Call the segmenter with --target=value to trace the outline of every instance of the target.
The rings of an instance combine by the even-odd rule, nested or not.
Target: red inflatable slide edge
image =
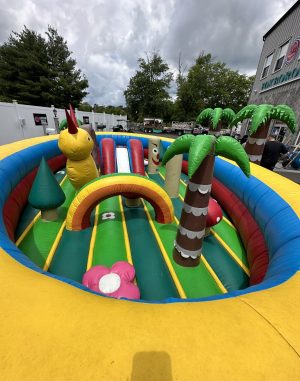
[[[246,207],[238,197],[219,181],[214,177],[212,185],[212,196],[219,202],[222,207],[230,217],[239,233],[247,253],[247,257],[250,269],[250,285],[254,285],[259,283],[263,280],[266,273],[269,261],[268,251],[264,237],[258,225]],[[187,174],[188,166],[188,162],[183,160],[182,171]]]
[[[140,175],[145,176],[144,157],[143,146],[141,141],[137,139],[130,139],[129,141],[130,153],[132,169],[132,172]]]
[[[3,210],[3,217],[6,228],[9,238],[13,241],[15,241],[15,231],[21,214],[27,202],[31,187],[38,169],[37,167],[23,178],[13,190],[10,195],[5,204]],[[66,165],[66,157],[63,155],[59,155],[47,161],[48,164],[52,171],[55,172],[65,167]]]
[[[111,138],[105,138],[101,140],[100,144],[101,170],[101,174],[105,175],[118,172],[117,171],[116,164],[115,147],[115,143],[113,139]]]

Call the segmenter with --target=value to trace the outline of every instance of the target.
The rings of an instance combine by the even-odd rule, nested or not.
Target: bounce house
[[[243,148],[221,138],[184,136],[176,140],[139,134],[97,132],[98,164],[91,155],[93,141],[88,132],[77,125],[71,113],[68,120],[69,128],[56,135],[25,140],[1,147],[0,162],[1,193],[0,272],[1,330],[1,375],[4,380],[86,380],[92,378],[102,380],[300,380],[300,274],[300,217],[299,185],[248,161]],[[233,160],[228,160],[227,142]]]

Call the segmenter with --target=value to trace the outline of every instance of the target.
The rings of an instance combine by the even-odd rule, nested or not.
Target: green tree
[[[102,113],[106,112],[106,106],[102,105],[94,104],[93,111],[94,109],[94,112],[98,113]]]
[[[67,104],[71,103],[77,106],[86,94],[85,90],[88,86],[88,82],[85,78],[81,76],[81,71],[76,68],[76,61],[71,58],[71,53],[68,49],[67,44],[62,37],[58,35],[57,31],[49,26],[45,38],[25,26],[21,33],[12,32],[7,42],[0,46],[0,80],[1,84],[0,93],[0,101],[11,101],[15,98],[19,103],[47,106],[53,104],[57,107],[63,107]]]
[[[121,115],[126,115],[126,110],[122,107],[124,106],[117,106],[107,105],[109,106],[105,106],[104,111],[105,112],[110,114]]]
[[[168,100],[164,103],[164,107],[161,114],[161,118],[163,119],[164,123],[169,123],[173,120],[177,120],[178,119],[174,119],[174,102],[170,100]]]
[[[280,105],[274,106],[267,104],[256,105],[251,103],[239,111],[229,126],[232,127],[242,120],[251,118],[251,126],[249,132],[250,137],[248,139],[245,148],[251,162],[258,164],[260,164],[262,155],[263,154],[265,142],[268,135],[271,120],[279,120],[285,123],[293,134],[296,131],[297,123],[295,114],[292,108],[286,105]]]
[[[131,78],[128,86],[124,93],[126,101],[129,118],[135,121],[142,121],[144,117],[162,117],[166,105],[170,98],[167,90],[169,89],[172,78],[172,74],[169,70],[169,68],[158,53],[154,52],[150,57],[147,55],[146,59],[142,58],[138,58],[139,68],[135,75]]]
[[[40,165],[31,189],[29,196],[28,201],[30,205],[37,209],[41,209],[41,215],[42,219],[47,220],[55,220],[59,217],[56,209],[64,203],[65,199],[65,195],[55,178],[45,159],[44,160],[44,156],[41,161]]]
[[[181,110],[185,118],[190,120],[195,118],[199,109],[212,108],[223,108],[227,107],[232,109],[236,112],[242,107],[246,105],[249,97],[254,79],[254,77],[248,77],[228,68],[225,63],[219,62],[215,62],[210,54],[201,53],[196,60],[194,65],[190,68],[186,76],[181,76],[177,81],[178,86],[177,95],[177,110]]]
[[[79,111],[83,111],[90,112],[94,109],[93,108],[88,102],[84,102],[80,104],[79,103],[78,109]]]
[[[176,79],[177,87],[177,97],[174,103],[173,112],[173,119],[180,121],[186,121],[193,120],[194,116],[198,109],[197,108],[195,100],[191,86],[188,82],[187,78],[184,74],[186,67],[182,70],[181,53],[179,57],[179,62],[178,69],[179,73]]]
[[[7,42],[0,46],[0,101],[11,101],[15,99],[21,103],[40,105],[46,105],[50,96],[51,84],[49,80],[49,69],[47,61],[47,49],[45,39],[33,31],[31,31],[25,27],[21,33],[13,33],[9,38]]]
[[[85,102],[83,103],[81,103],[78,108],[81,111],[92,111],[92,110],[97,113],[103,113],[119,115],[127,115],[127,109],[123,106],[122,105],[116,106],[109,105],[109,106],[94,104],[92,107],[89,103]]]
[[[68,104],[72,104],[76,108],[82,100],[87,94],[85,90],[88,86],[88,82],[84,75],[82,76],[81,70],[76,68],[76,60],[71,57],[72,52],[69,51],[66,41],[58,33],[55,29],[50,26],[48,26],[46,46],[47,46],[47,53],[51,84],[53,97],[52,103],[57,107],[64,107]]]
[[[213,174],[215,156],[220,155],[235,161],[246,175],[250,176],[250,170],[249,159],[243,148],[238,141],[233,138],[226,136],[222,136],[217,138],[213,135],[201,135],[197,136],[189,135],[184,135],[174,141],[165,153],[163,158],[162,165],[164,165],[177,154],[189,153],[188,170],[189,181],[186,192],[180,221],[174,246],[173,257],[176,262],[181,265],[190,267],[198,265],[200,261],[203,238],[205,234],[206,223],[209,199]]]

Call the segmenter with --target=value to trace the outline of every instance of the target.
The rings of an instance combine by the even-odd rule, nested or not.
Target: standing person
[[[274,168],[281,154],[284,154],[288,152],[288,150],[286,146],[281,142],[277,141],[276,140],[274,135],[270,135],[265,145],[260,165],[268,169],[273,171]]]

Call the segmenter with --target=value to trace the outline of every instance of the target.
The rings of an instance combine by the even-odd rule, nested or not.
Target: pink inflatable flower
[[[133,266],[128,263],[124,261],[119,261],[114,264],[110,269],[104,266],[99,265],[93,267],[84,274],[82,283],[84,285],[92,290],[108,296],[117,298],[140,299],[140,292],[137,286],[133,283],[135,275],[135,271]]]

